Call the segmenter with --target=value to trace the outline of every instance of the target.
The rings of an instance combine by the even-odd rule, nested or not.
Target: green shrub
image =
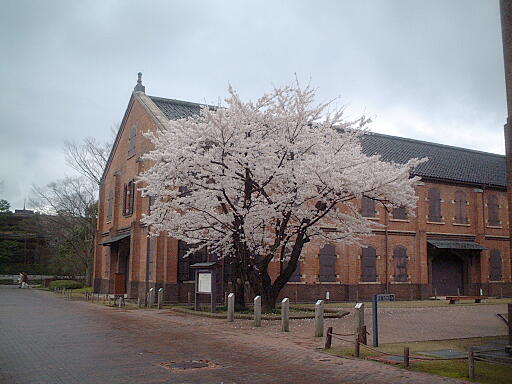
[[[71,280],[54,280],[56,281],[52,281],[49,285],[49,290],[61,289],[65,288],[66,289],[78,289],[83,287],[83,284],[77,281]]]

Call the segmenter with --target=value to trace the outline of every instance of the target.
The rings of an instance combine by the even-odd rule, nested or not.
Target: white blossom
[[[367,156],[362,151],[360,136],[365,134],[369,120],[363,116],[355,120],[344,120],[343,108],[330,111],[331,103],[314,104],[315,91],[310,86],[302,88],[297,84],[281,88],[277,88],[253,102],[244,102],[230,86],[225,105],[214,108],[203,106],[199,115],[169,122],[168,129],[148,135],[155,148],[143,157],[153,165],[139,179],[143,196],[153,196],[155,201],[150,214],[143,218],[143,222],[150,226],[152,234],[164,233],[191,244],[200,244],[220,255],[237,255],[233,239],[236,234],[251,252],[252,268],[261,268],[287,243],[292,243],[300,232],[308,238],[317,238],[324,242],[360,243],[363,238],[369,235],[375,223],[361,216],[357,208],[357,202],[363,195],[390,206],[404,206],[412,211],[416,203],[414,185],[418,179],[409,177],[411,170],[423,160],[413,159],[404,164],[389,163],[381,160],[379,156]]]

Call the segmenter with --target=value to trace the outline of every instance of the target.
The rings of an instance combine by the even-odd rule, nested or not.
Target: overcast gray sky
[[[273,85],[283,85],[293,80],[294,72],[304,83],[310,80],[318,89],[319,102],[338,97],[353,116],[365,112],[374,116],[373,131],[504,154],[503,128],[506,110],[499,8],[499,0],[389,0],[239,1],[105,1],[44,1],[0,0],[0,128],[0,182],[0,197],[9,200],[14,208],[21,208],[32,184],[41,185],[74,173],[64,164],[63,145],[65,140],[80,140],[88,135],[103,140],[109,139],[111,126],[120,123],[136,79],[137,72],[142,71],[147,94],[190,101],[215,103],[225,96],[228,83],[232,84],[245,99],[255,99]]]

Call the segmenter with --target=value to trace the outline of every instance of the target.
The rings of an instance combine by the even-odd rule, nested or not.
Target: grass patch
[[[93,291],[92,287],[88,286],[85,286],[85,287],[74,289],[72,289],[72,292],[75,293],[80,293],[91,292]]]
[[[215,313],[210,312],[210,306],[207,305],[201,306],[200,311],[195,311],[193,307],[187,306],[178,306],[180,305],[170,307],[175,311],[188,314],[213,318],[227,318],[227,311],[225,306],[218,306]],[[314,318],[314,310],[290,308],[290,319],[299,319]],[[280,309],[276,309],[269,313],[262,313],[262,320],[281,320],[281,314]],[[253,312],[250,308],[243,311],[235,312],[235,318],[240,319],[253,319]],[[331,310],[324,314],[324,317],[329,318],[340,318],[349,314],[347,311],[333,311]]]
[[[450,340],[430,341],[384,344],[377,348],[380,352],[390,353],[398,355],[402,355],[405,346],[409,346],[411,355],[421,352],[425,352],[444,349],[449,349],[463,352],[467,352],[468,347],[473,346],[487,344],[498,339],[503,339],[503,337],[482,337],[480,338],[454,339]],[[467,360],[440,360],[438,361],[411,361],[409,370],[424,372],[452,378],[457,378],[468,380],[468,365]],[[512,372],[512,366],[476,361],[476,373],[475,382],[487,384],[505,384],[511,382]],[[336,347],[326,352],[338,356],[353,357],[353,347]],[[369,350],[361,346],[360,352],[362,358],[382,356],[385,354]]]

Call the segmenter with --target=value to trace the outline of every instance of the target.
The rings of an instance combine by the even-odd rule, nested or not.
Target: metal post
[[[324,319],[324,301],[322,300],[318,300],[315,305],[315,337],[323,337]]]
[[[234,311],[235,297],[234,293],[229,293],[229,294],[227,297],[227,318],[228,322],[233,322],[234,320]]]
[[[373,295],[372,300],[372,307],[373,327],[373,344],[374,348],[379,346],[378,333],[378,308],[377,295]]]
[[[404,364],[407,369],[409,366],[409,347],[404,347]]]
[[[332,344],[332,332],[333,328],[332,327],[328,327],[326,337],[324,349],[330,349]]]
[[[260,327],[261,325],[261,296],[256,296],[254,299],[254,326],[256,327]]]

